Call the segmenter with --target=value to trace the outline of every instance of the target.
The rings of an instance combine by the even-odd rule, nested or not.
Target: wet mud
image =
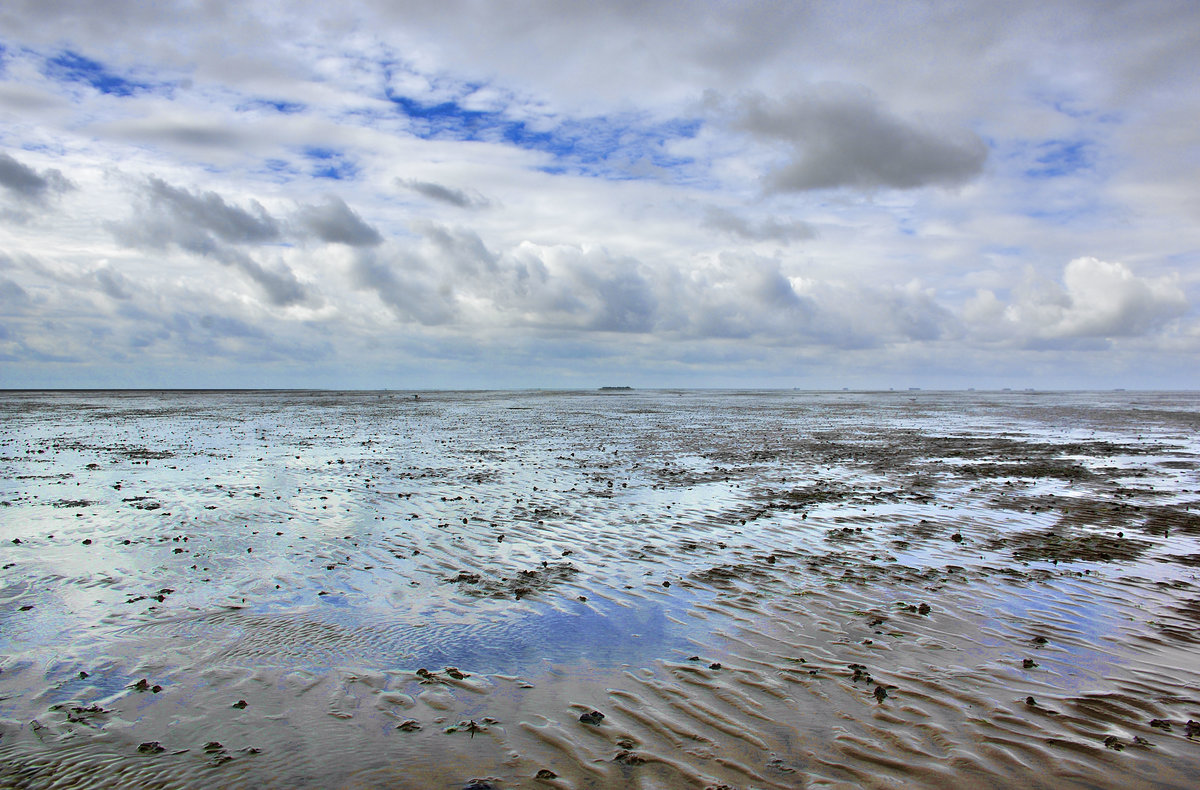
[[[867,393],[611,391],[499,393],[2,393],[0,402],[0,787],[457,788],[1194,787],[1200,764],[1200,396],[1175,393]]]

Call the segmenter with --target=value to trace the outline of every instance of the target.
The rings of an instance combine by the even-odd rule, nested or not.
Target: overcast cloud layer
[[[969,3],[538,2],[268,3],[7,0],[0,8],[0,386],[581,387],[615,384],[645,386],[1197,388],[1200,379],[1200,5],[1190,1]]]

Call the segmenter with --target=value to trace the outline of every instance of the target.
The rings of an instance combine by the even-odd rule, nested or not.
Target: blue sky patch
[[[146,83],[129,80],[109,70],[102,64],[72,51],[68,50],[46,61],[44,72],[50,78],[60,81],[86,84],[105,94],[119,96],[129,96],[138,92],[151,90],[152,86]]]
[[[302,154],[311,161],[312,167],[310,173],[313,177],[336,180],[351,180],[355,178],[360,170],[356,163],[349,159],[343,151],[332,148],[311,146],[303,149]]]
[[[1039,145],[1034,149],[1036,153],[1034,164],[1025,170],[1025,176],[1032,178],[1055,178],[1073,174],[1090,168],[1092,161],[1090,144],[1083,140],[1050,140]]]
[[[702,122],[692,119],[646,123],[633,116],[599,116],[590,118],[562,120],[550,129],[534,129],[526,121],[513,119],[501,111],[468,109],[453,101],[426,104],[388,90],[387,97],[411,123],[411,131],[420,138],[503,143],[552,155],[556,161],[539,169],[552,174],[572,173],[621,180],[641,177],[645,166],[670,170],[685,167],[694,162],[689,158],[672,156],[665,151],[665,144],[673,140],[693,138],[698,132]]]
[[[307,105],[299,102],[292,102],[283,100],[255,99],[242,103],[236,109],[240,111],[261,110],[273,110],[278,113],[291,115],[302,112],[307,109]]]

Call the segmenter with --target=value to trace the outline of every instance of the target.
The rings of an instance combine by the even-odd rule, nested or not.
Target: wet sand
[[[0,787],[397,788],[1195,787],[1200,769],[1200,395],[1172,393],[868,393],[610,391],[565,393],[37,393],[0,394]]]

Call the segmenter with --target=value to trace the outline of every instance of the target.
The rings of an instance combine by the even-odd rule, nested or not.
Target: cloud
[[[492,202],[477,193],[469,194],[462,190],[449,187],[432,182],[413,180],[397,179],[396,183],[400,186],[407,188],[432,200],[465,209],[476,209],[488,207]]]
[[[26,201],[41,204],[51,195],[69,190],[74,186],[56,169],[50,169],[40,172],[20,162],[6,153],[0,151],[0,184],[11,194]]]
[[[708,227],[748,241],[775,241],[786,245],[794,241],[815,238],[816,232],[812,226],[800,220],[784,221],[771,217],[757,223],[752,222],[729,211],[715,206],[711,206],[706,209],[703,224]]]
[[[207,232],[223,241],[236,244],[275,241],[280,237],[280,224],[256,201],[251,201],[249,210],[228,204],[222,197],[214,192],[196,193],[172,186],[157,177],[150,177],[148,181],[149,190],[147,196],[161,218],[170,220],[174,226],[171,230],[182,230],[185,237],[189,237],[195,232]]]
[[[329,243],[339,243],[354,247],[377,246],[384,241],[378,230],[369,225],[342,200],[333,196],[328,196],[323,204],[303,206],[296,214],[296,221],[306,230],[322,241]]]
[[[9,278],[0,277],[0,303],[9,308],[26,303],[29,299],[28,293],[18,284]]]
[[[795,192],[846,187],[858,189],[911,189],[928,186],[958,186],[980,175],[989,151],[980,136],[966,130],[939,131],[894,115],[870,92],[839,85],[826,85],[775,100],[758,93],[743,94],[734,104],[732,126],[762,141],[783,143],[788,152],[787,160],[765,175],[765,184],[769,192]]]
[[[353,259],[350,270],[350,279],[355,288],[374,292],[395,317],[403,321],[435,326],[447,324],[456,317],[457,311],[453,291],[425,262],[418,257],[393,248],[359,250]]]
[[[1062,284],[1030,276],[1017,290],[1011,302],[1006,304],[990,290],[979,291],[965,307],[964,318],[973,324],[977,333],[990,333],[1001,338],[1014,337],[1031,344],[1070,344],[1075,341],[1138,337],[1153,334],[1188,312],[1190,304],[1176,276],[1149,278],[1136,276],[1124,263],[1103,261],[1092,257],[1082,257],[1070,261],[1063,270]]]
[[[309,300],[311,296],[289,267],[280,260],[265,266],[238,247],[280,241],[283,227],[260,203],[251,200],[248,209],[233,205],[215,192],[195,192],[173,186],[156,177],[150,177],[143,188],[140,207],[132,218],[124,222],[110,223],[109,229],[119,242],[129,246],[159,250],[174,246],[240,271],[259,286],[269,302],[278,306],[289,306]]]

